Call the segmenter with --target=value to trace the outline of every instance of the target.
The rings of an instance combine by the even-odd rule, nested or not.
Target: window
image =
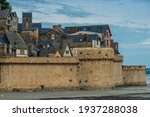
[[[24,54],[27,55],[28,53],[28,51],[26,50],[24,50]]]
[[[20,49],[17,49],[16,52],[17,55],[20,54]]]
[[[66,50],[66,54],[69,54],[69,50]]]
[[[51,36],[51,39],[55,39],[55,35],[53,33]]]
[[[10,45],[9,50],[9,54],[12,54],[12,49]]]
[[[8,20],[7,23],[10,24],[10,20]]]

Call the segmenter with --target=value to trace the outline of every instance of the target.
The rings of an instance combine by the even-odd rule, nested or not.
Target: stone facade
[[[146,76],[145,72],[146,66],[123,66],[123,77],[124,85],[131,86],[129,85],[134,86],[141,86],[146,85]]]
[[[141,66],[142,67],[124,67],[122,72],[122,64],[123,56],[115,56],[113,48],[79,48],[78,51],[77,57],[71,58],[66,57],[54,58],[47,57],[43,58],[6,58],[0,58],[0,89],[5,90],[24,89],[22,90],[31,89],[64,89],[100,89],[113,88],[117,86],[122,86],[127,84],[138,85],[145,85],[146,81],[145,76],[145,70],[144,72],[145,67]]]
[[[115,86],[123,86],[124,82],[123,84],[122,73],[122,68],[123,56],[121,56],[115,55],[113,63],[113,67],[112,72],[113,76],[112,74]]]
[[[87,49],[82,48],[78,50],[78,56],[80,61],[79,68],[79,73],[78,77],[80,81],[80,85],[81,89],[96,89],[111,88],[115,87],[114,84],[114,82],[112,76],[111,78],[112,74],[111,70],[112,72],[113,63],[114,53],[113,49],[109,48],[100,48],[102,49],[96,48],[85,48]]]

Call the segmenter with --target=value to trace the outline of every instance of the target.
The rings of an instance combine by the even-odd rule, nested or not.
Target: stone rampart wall
[[[123,77],[124,85],[128,85],[139,86],[145,86],[146,84],[146,77],[145,68],[147,67],[143,66],[123,66]]]

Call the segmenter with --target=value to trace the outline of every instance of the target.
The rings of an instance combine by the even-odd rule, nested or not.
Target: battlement
[[[124,85],[128,85],[127,86],[129,85],[138,86],[145,86],[146,84],[146,75],[145,70],[146,66],[124,66],[122,67],[123,71],[123,77]]]
[[[123,62],[123,56],[115,55],[114,58],[114,62]]]
[[[29,57],[25,58],[18,58],[14,57],[16,58],[0,58],[0,64],[75,64],[79,63],[79,60],[76,58],[64,58],[66,57],[60,58],[54,58],[42,57],[38,58],[32,57],[34,58]]]
[[[114,59],[114,50],[111,48],[79,48],[78,53],[78,57],[80,60],[85,59],[109,59],[107,60],[111,59]]]
[[[126,71],[131,70],[145,70],[146,68],[146,66],[122,66],[123,71],[124,70],[128,70]]]

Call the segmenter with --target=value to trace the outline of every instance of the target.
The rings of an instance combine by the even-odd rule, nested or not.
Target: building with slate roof
[[[10,14],[9,10],[0,10],[0,34],[1,36],[4,35],[5,32],[10,30],[11,28],[11,22],[12,18]]]
[[[12,12],[11,14],[12,18],[11,22],[12,28],[11,30],[14,32],[18,32],[18,17],[16,12]]]
[[[10,31],[12,31],[17,32],[18,28],[18,20],[17,13],[15,12],[10,12],[8,9],[4,10],[3,11],[0,7],[0,35],[3,36],[5,32]]]
[[[52,40],[56,39],[60,39],[60,40],[64,38],[66,34],[65,35],[63,28],[62,30],[61,25],[54,25],[52,29],[44,29],[42,28],[40,32],[40,36],[39,34],[40,37],[38,38],[43,39],[52,39]]]
[[[104,35],[104,39],[105,43],[104,41],[106,47],[110,47],[111,39],[112,34],[111,33],[109,26],[110,25],[94,25],[92,26],[79,26],[65,27],[64,31],[65,31],[66,34],[71,34],[76,33],[82,31],[92,32],[96,33],[100,33]]]
[[[103,40],[103,36],[101,36],[97,34],[91,34],[93,33],[89,34],[87,34],[83,33],[85,34],[80,33],[78,34],[72,34],[67,36],[68,39],[71,40],[69,39],[73,40],[73,43],[69,45],[73,48],[76,47],[100,47],[105,45],[102,45]]]
[[[28,49],[25,43],[19,34],[20,33],[14,32],[7,32],[3,35],[5,36],[0,36],[0,41],[1,51],[0,49],[1,53],[1,57],[3,56],[7,56],[22,57],[27,57],[28,55]]]
[[[77,26],[65,27],[64,31],[66,32],[64,33],[70,34],[75,33],[79,31],[87,31],[99,33],[102,33],[106,35],[106,33],[107,29],[111,30],[109,29],[109,25],[92,25],[90,26]],[[111,32],[110,32],[110,36],[111,36]]]
[[[63,43],[58,40],[57,39],[53,40],[42,39],[40,40],[39,41],[36,46],[37,47],[40,54],[36,55],[39,56],[45,57],[50,56],[54,56],[55,53],[56,55],[56,51],[61,50],[59,49],[63,47],[61,46],[62,44]]]

